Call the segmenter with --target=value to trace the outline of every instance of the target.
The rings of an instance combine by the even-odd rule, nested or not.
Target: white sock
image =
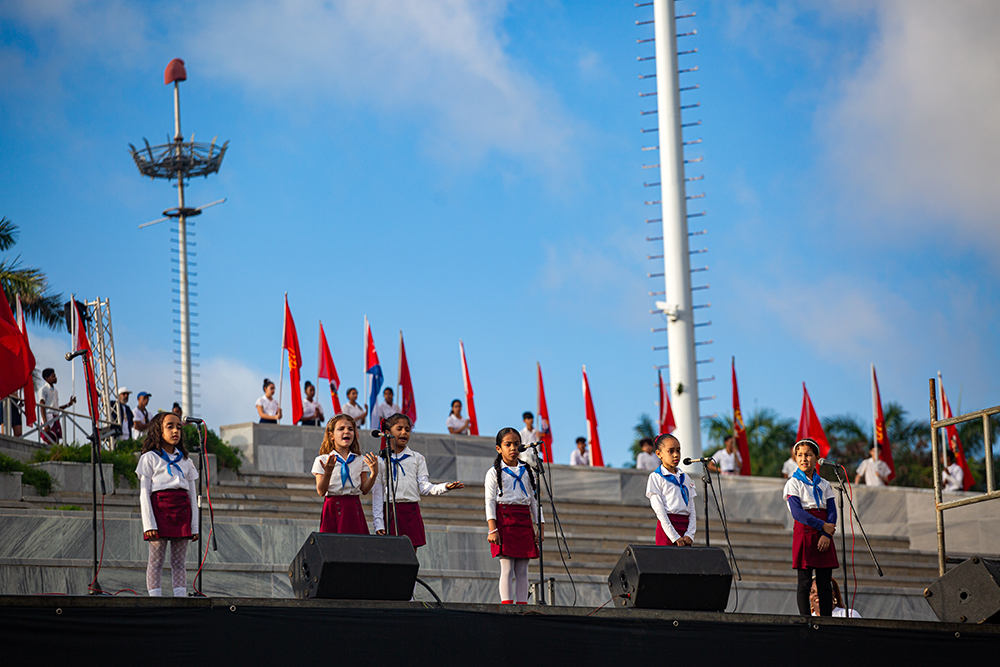
[[[174,587],[173,590],[173,597],[186,597],[186,587]]]
[[[162,596],[162,589],[160,588],[156,588],[152,589],[149,589],[149,596],[152,597],[158,597]]]

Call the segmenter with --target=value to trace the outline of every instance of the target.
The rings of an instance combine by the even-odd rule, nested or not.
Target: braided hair
[[[498,452],[493,465],[495,472],[498,489],[498,495],[503,496],[502,470],[501,472],[502,455]],[[511,427],[505,427],[498,432],[496,438],[496,446],[500,447],[503,439],[507,434],[514,433],[520,440],[520,435],[518,431]],[[527,470],[532,489],[534,491],[536,484],[534,476],[531,467],[527,465]],[[518,465],[523,465],[520,461]]]

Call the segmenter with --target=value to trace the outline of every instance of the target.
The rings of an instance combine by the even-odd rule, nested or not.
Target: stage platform
[[[973,664],[971,660],[994,661],[1000,645],[1000,626],[888,620],[812,618],[772,615],[705,613],[629,609],[445,604],[243,598],[146,598],[95,596],[0,596],[0,644],[7,665],[65,661],[90,662],[121,660],[146,665],[208,664],[213,665],[325,664],[392,665],[400,664],[551,665],[629,664],[636,660],[660,661],[679,657],[702,664],[838,666],[851,663],[896,665]]]

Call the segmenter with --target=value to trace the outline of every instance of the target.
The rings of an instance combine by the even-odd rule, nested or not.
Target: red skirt
[[[838,560],[832,536],[830,546],[826,551],[820,552],[817,546],[820,538],[824,533],[795,520],[793,531],[793,569],[820,568],[839,568]],[[825,509],[805,510],[813,516],[825,521],[828,513]]]
[[[538,550],[529,506],[512,504],[497,504],[497,526],[499,533],[500,544],[490,544],[491,554],[494,558],[501,556],[512,558],[538,558]]]
[[[191,523],[192,519],[191,500],[187,491],[179,488],[155,492],[151,494],[151,504],[154,517],[156,521],[158,537],[165,539],[192,538]]]
[[[338,495],[334,496],[326,496],[324,500],[319,532],[324,533],[357,534],[364,535],[370,534],[359,497],[355,495]]]
[[[686,532],[689,524],[689,516],[680,514],[668,514],[668,518],[674,528],[682,538]],[[672,546],[674,543],[669,540],[659,521],[657,520],[655,536],[657,546]]]
[[[398,534],[408,536],[415,548],[426,545],[426,538],[419,503],[415,502],[397,502],[395,506],[398,514]],[[392,506],[387,506],[384,516],[386,516],[386,532],[390,535],[396,535],[396,523],[393,519]]]

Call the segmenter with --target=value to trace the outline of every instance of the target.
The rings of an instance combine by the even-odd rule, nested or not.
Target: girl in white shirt
[[[171,552],[171,577],[174,597],[184,597],[186,593],[186,579],[185,560],[188,541],[197,541],[199,528],[198,522],[196,481],[199,474],[182,445],[182,425],[179,417],[172,412],[158,413],[151,419],[136,470],[140,483],[140,503],[144,537],[149,544],[149,557],[146,577],[149,596],[162,596],[161,574],[169,541]]]
[[[273,398],[275,390],[275,386],[273,382],[266,377],[263,381],[263,387],[264,395],[256,400],[255,405],[260,419],[260,423],[267,423],[276,424],[282,416],[282,411],[278,402]]]
[[[536,532],[540,511],[535,494],[535,479],[530,468],[518,459],[518,447],[521,443],[519,432],[510,426],[500,430],[496,437],[497,457],[485,477],[485,502],[489,541],[492,557],[500,559],[501,570],[499,584],[501,604],[526,604],[529,589],[528,568],[529,559],[538,557],[538,544],[544,537],[544,531]]]
[[[315,388],[310,381],[306,381],[304,387],[305,399],[303,402],[303,412],[299,422],[301,425],[316,426],[320,426],[323,424],[324,416],[322,408],[319,402],[315,400]]]
[[[452,401],[450,413],[446,420],[446,426],[450,434],[470,435],[470,420],[462,417],[462,402],[457,399]]]
[[[669,434],[660,434],[654,442],[654,452],[662,464],[650,474],[647,483],[646,495],[657,518],[657,525],[655,535],[656,544],[660,546],[692,546],[697,526],[695,496],[695,481],[677,468],[681,457],[681,447],[677,438]]]
[[[378,470],[377,456],[370,452],[362,457],[356,434],[356,426],[353,418],[343,413],[334,417],[327,423],[320,451],[313,464],[312,471],[316,478],[317,493],[325,498],[321,517],[320,532],[327,533],[358,534],[368,535],[369,531],[360,502],[360,495],[367,494],[374,484]]]

